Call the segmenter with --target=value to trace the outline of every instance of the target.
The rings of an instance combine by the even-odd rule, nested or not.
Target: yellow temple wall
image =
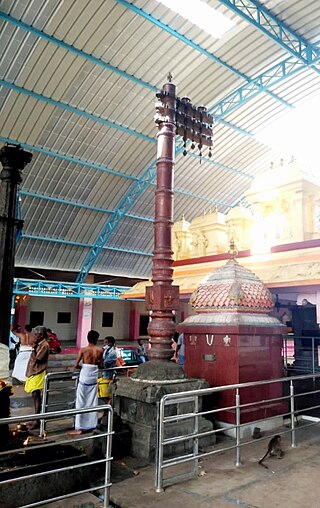
[[[320,285],[320,240],[319,245],[311,248],[302,248],[264,254],[248,255],[244,257],[240,254],[238,260],[241,264],[254,272],[269,288],[276,287],[305,286],[304,285],[313,286]],[[223,259],[216,260],[212,259],[198,261],[195,259],[189,261],[177,262],[174,265],[173,284],[180,286],[180,295],[192,293],[204,278],[217,268],[225,264],[229,256],[223,256]],[[124,295],[125,298],[144,298],[146,286],[152,285],[151,281],[139,282]]]

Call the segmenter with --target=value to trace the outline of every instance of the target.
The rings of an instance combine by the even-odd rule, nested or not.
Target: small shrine
[[[178,331],[184,333],[185,349],[185,372],[188,378],[203,378],[213,387],[263,380],[282,378],[282,335],[286,329],[280,321],[268,315],[274,307],[272,295],[260,279],[250,270],[240,265],[236,259],[237,251],[232,240],[229,253],[230,258],[225,265],[217,269],[204,280],[191,296],[190,303],[196,314],[189,316],[177,327]],[[241,404],[251,403],[256,401],[274,399],[282,396],[281,384],[259,386],[241,390]],[[267,402],[254,406],[241,411],[241,423],[246,423],[262,418],[279,415],[284,412],[283,405],[277,402]],[[235,390],[221,392],[217,407],[229,407],[235,405]],[[231,409],[219,412],[218,419],[227,424],[235,424],[235,410]]]

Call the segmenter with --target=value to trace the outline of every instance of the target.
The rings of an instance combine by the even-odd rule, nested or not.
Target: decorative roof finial
[[[230,244],[228,254],[230,255],[230,259],[236,260],[235,259],[238,253],[238,251],[235,244],[234,239],[232,236],[230,239]]]
[[[172,79],[173,77],[170,71],[167,76],[167,78],[168,82],[172,82]]]

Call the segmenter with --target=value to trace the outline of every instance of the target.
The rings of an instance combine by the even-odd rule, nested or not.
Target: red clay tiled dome
[[[197,313],[233,311],[238,312],[263,313],[267,313],[271,311],[274,305],[271,293],[265,286],[261,280],[250,270],[242,266],[234,259],[230,259],[224,266],[219,268],[212,273],[205,282],[201,283],[191,296],[190,303]]]

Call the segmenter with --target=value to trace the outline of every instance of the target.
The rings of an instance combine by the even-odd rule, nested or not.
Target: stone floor
[[[237,506],[244,508],[318,508],[320,504],[320,483],[319,479],[320,463],[320,441],[319,426],[308,427],[309,422],[305,421],[297,429],[297,448],[291,448],[288,436],[283,438],[285,454],[281,461],[271,457],[267,461],[268,469],[259,466],[258,461],[265,452],[267,441],[258,440],[251,446],[242,448],[242,466],[238,468],[234,467],[235,449],[217,455],[204,458],[200,461],[198,477],[166,488],[163,493],[156,493],[154,487],[155,466],[148,466],[130,457],[114,462],[113,469],[114,476],[111,491],[112,506],[119,508],[230,508]],[[103,505],[98,498],[90,493],[60,502],[46,504],[45,508],[95,508]],[[27,414],[32,412],[32,401],[30,395],[25,394],[22,386],[17,386],[12,401],[12,415]]]
[[[71,498],[42,505],[41,504],[42,508],[100,508],[103,506],[102,501],[92,494],[88,493],[87,494],[77,495]]]
[[[141,470],[139,475],[112,486],[111,493],[111,500],[117,506],[123,508],[191,508],[195,507],[208,508],[231,508],[235,506],[246,508],[318,508],[320,504],[320,484],[319,480],[320,462],[320,444],[319,427],[314,427],[302,430],[303,424],[297,434],[298,447],[294,449],[290,447],[289,441],[284,438],[284,446],[285,454],[282,460],[271,458],[267,460],[268,469],[259,466],[258,461],[264,453],[267,441],[258,441],[249,447],[243,447],[242,452],[242,466],[237,469],[234,465],[235,454],[234,450],[203,459],[199,465],[199,474],[197,478],[168,487],[161,493],[156,493],[154,489],[154,467],[148,467]]]

